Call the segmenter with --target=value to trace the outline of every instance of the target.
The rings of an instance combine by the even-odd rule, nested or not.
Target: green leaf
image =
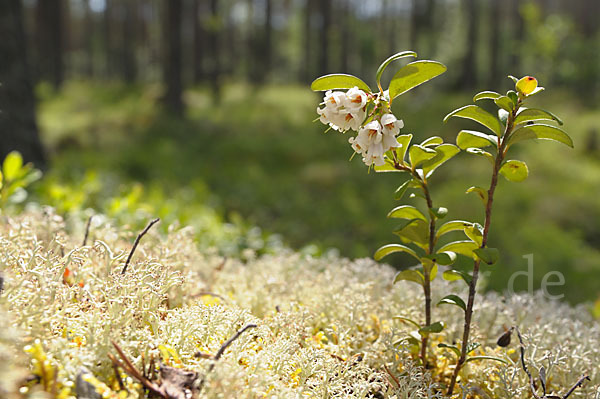
[[[397,173],[401,173],[408,172],[404,170],[400,170],[394,167],[394,166],[391,162],[386,162],[382,165],[378,166],[378,165],[373,166],[376,173],[393,173],[393,172]]]
[[[407,253],[412,256],[416,259],[420,261],[420,259],[416,252],[412,249],[406,246],[399,244],[388,244],[378,249],[374,255],[374,260],[378,261],[390,254],[399,252],[403,252]]]
[[[444,252],[449,251],[469,257],[473,257],[473,251],[479,247],[475,242],[468,240],[470,241],[457,241],[448,243],[438,250],[438,252]]]
[[[423,213],[413,206],[409,205],[402,205],[393,209],[388,213],[387,218],[414,219],[420,219],[426,221],[427,219]]]
[[[11,151],[5,158],[3,164],[2,170],[6,181],[12,181],[20,177],[21,171],[22,166],[23,168],[23,161],[22,157],[20,153],[16,151]]]
[[[426,60],[422,60],[409,63],[398,71],[391,80],[389,88],[389,95],[391,100],[404,93],[442,74],[447,70],[446,66],[439,62]]]
[[[485,247],[487,248],[479,248],[473,251],[479,259],[488,265],[492,265],[496,263],[499,259],[499,253],[498,249],[494,248],[489,248]]]
[[[464,231],[465,235],[469,238],[479,246],[481,246],[483,238],[483,235],[481,227],[478,223],[476,223],[471,226],[465,227]]]
[[[440,219],[444,218],[448,213],[448,209],[444,207],[438,207],[430,209],[430,212],[435,218]]]
[[[451,294],[453,295],[448,295],[443,298],[439,301],[437,305],[447,304],[451,304],[459,307],[465,311],[466,311],[466,304],[459,296]]]
[[[431,146],[435,146],[443,144],[443,140],[441,137],[437,136],[432,136],[424,141],[420,144],[422,147]]]
[[[524,126],[514,131],[509,139],[508,145],[509,146],[521,141],[533,139],[544,139],[551,140],[562,143],[572,148],[573,148],[573,141],[566,132],[556,127],[543,124],[533,124]]]
[[[465,363],[472,361],[479,360],[492,360],[504,363],[504,364],[508,364],[509,363],[505,360],[501,358],[490,356],[472,356],[474,357],[470,357],[465,360]]]
[[[493,91],[484,91],[477,94],[473,97],[473,101],[475,102],[479,100],[485,99],[489,99],[494,100],[502,96],[498,93]]]
[[[457,270],[448,270],[443,272],[443,278],[448,281],[454,281],[462,279],[467,285],[467,286],[471,284],[472,279],[471,275],[465,272]]]
[[[497,140],[495,136],[489,135],[481,132],[469,130],[462,130],[458,133],[457,140],[457,144],[459,148],[465,150],[469,148],[484,148],[492,145],[497,146]]]
[[[429,259],[436,264],[442,265],[443,266],[447,266],[453,264],[456,259],[456,255],[454,252],[446,251],[448,252],[443,252],[424,256],[424,259],[425,258]]]
[[[528,167],[524,162],[516,160],[510,160],[505,162],[502,166],[499,171],[507,180],[514,182],[521,182],[525,180],[528,176]]]
[[[436,236],[438,238],[447,233],[453,231],[463,231],[465,227],[470,227],[473,223],[467,221],[455,220],[454,220],[452,221],[447,222],[438,228]]]
[[[412,168],[416,168],[418,166],[422,163],[434,157],[438,154],[435,150],[427,147],[423,147],[419,145],[412,145],[409,149],[409,157],[411,164]]]
[[[472,352],[481,346],[481,344],[476,342],[472,342],[467,345],[467,354],[471,353]]]
[[[509,77],[515,84],[517,83],[519,79],[511,75],[508,75],[508,79]]]
[[[455,110],[449,114],[444,118],[444,122],[447,122],[448,119],[452,117],[458,117],[475,121],[479,123],[488,128],[498,136],[502,136],[504,128],[498,119],[488,112],[481,108],[475,105],[468,105],[466,106]]]
[[[429,275],[429,281],[433,281],[437,274],[438,270],[438,265],[431,260],[426,258],[422,258],[422,264],[425,272],[426,271]]]
[[[400,281],[409,281],[417,283],[423,285],[425,280],[423,274],[417,270],[409,269],[408,270],[404,270],[397,273],[395,277],[393,282],[394,284]]]
[[[435,148],[436,156],[422,163],[422,168],[426,178],[429,178],[437,168],[452,158],[460,152],[459,148],[451,144],[440,144]]]
[[[512,100],[508,97],[506,96],[502,96],[494,100],[495,104],[499,107],[509,112],[511,112],[514,108],[514,104]]]
[[[387,58],[378,68],[376,74],[376,80],[378,85],[380,84],[380,80],[382,75],[384,71],[390,63],[398,59],[406,57],[417,57],[416,53],[412,51],[404,51],[395,54]],[[391,96],[390,99],[394,99]]]
[[[508,119],[509,114],[506,110],[502,109],[499,109],[498,112],[498,117],[500,121],[504,124],[506,124]]]
[[[492,154],[486,151],[479,148],[467,148],[466,151],[467,153],[479,156],[482,156],[486,158],[493,166],[494,162],[494,158]]]
[[[405,159],[405,155],[408,149],[413,136],[412,134],[406,134],[402,135],[398,135],[397,140],[401,146],[401,147],[395,149],[397,156],[398,160],[401,161],[404,165]]]
[[[513,90],[509,90],[506,95],[509,97],[515,106],[518,104],[518,94]]]
[[[443,348],[447,348],[451,350],[455,353],[457,357],[459,357],[461,356],[461,352],[457,347],[453,345],[449,345],[444,343],[440,343],[439,345],[438,343],[438,347]]]
[[[474,186],[466,190],[466,193],[474,193],[479,197],[482,202],[484,206],[487,206],[488,196],[488,192],[484,189],[480,187]]]
[[[318,78],[312,82],[311,87],[312,91],[324,91],[338,89],[349,89],[355,87],[355,86],[364,91],[368,92],[372,91],[368,85],[356,76],[345,74],[329,74]]]
[[[414,219],[399,229],[392,232],[399,237],[400,237],[403,242],[410,242],[415,244],[424,249],[428,247],[429,241],[429,227],[427,222],[420,219]]]
[[[563,121],[555,115],[547,111],[540,109],[531,108],[527,108],[518,113],[514,121],[514,124],[517,125],[532,121],[547,120],[551,120],[556,121],[559,125],[563,125]]]
[[[412,324],[418,328],[422,328],[420,327],[422,326],[415,321],[409,318],[402,316],[393,316],[392,319],[404,321],[409,323]]]
[[[440,333],[444,328],[445,327],[443,322],[437,322],[433,323],[428,326],[425,326],[419,329],[419,334],[424,335],[426,335],[432,333]]]
[[[408,179],[408,180],[401,184],[396,190],[394,194],[394,198],[395,200],[399,200],[402,199],[402,198],[408,189],[409,187],[409,183],[410,183],[412,179]]]

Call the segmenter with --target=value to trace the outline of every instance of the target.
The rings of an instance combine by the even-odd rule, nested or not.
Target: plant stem
[[[433,252],[435,244],[435,235],[436,221],[432,211],[433,207],[433,203],[430,195],[428,186],[426,181],[421,180],[423,190],[429,211],[430,222],[429,225],[429,244],[427,252],[430,256]],[[423,287],[425,299],[425,326],[429,326],[431,323],[431,281],[430,270],[423,266],[424,276],[424,282]],[[421,342],[421,357],[424,368],[427,366],[426,357],[427,353],[428,335],[423,335]],[[413,174],[418,177],[417,173]]]
[[[494,195],[498,181],[498,175],[506,155],[506,147],[508,139],[513,128],[513,123],[517,113],[521,101],[509,115],[507,120],[507,124],[503,135],[498,138],[498,147],[493,169],[488,196],[485,208],[485,220],[482,241],[480,248],[485,248],[487,244],[490,228]],[[448,390],[448,396],[452,395],[457,379],[459,373],[466,360],[471,326],[474,302],[480,266],[480,261],[478,258],[474,263],[472,278],[469,288],[469,293],[464,322],[462,342],[461,353],[454,370]]]
[[[397,158],[394,158],[394,168],[398,170],[410,172],[413,177],[420,182],[426,201],[429,212],[429,243],[427,253],[429,255],[433,254],[435,243],[435,238],[436,220],[433,214],[433,201],[432,201],[428,186],[427,181],[423,178],[414,170],[401,164]],[[431,324],[431,275],[430,270],[424,266],[423,269],[423,274],[424,278],[423,289],[425,300],[425,327],[430,326]],[[420,355],[424,368],[427,364],[426,360],[427,354],[427,350],[428,338],[425,334],[421,339],[421,351]]]

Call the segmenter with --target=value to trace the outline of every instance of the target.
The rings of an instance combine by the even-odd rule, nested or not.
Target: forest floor
[[[82,213],[63,220],[52,208],[31,208],[0,223],[0,258],[6,283],[0,301],[0,394],[3,398],[38,397],[43,392],[55,398],[129,398],[144,397],[143,385],[159,392],[184,392],[186,381],[196,381],[192,389],[201,397],[272,398],[440,398],[456,357],[452,351],[437,344],[457,342],[463,322],[459,308],[435,308],[433,317],[446,323],[443,332],[431,335],[429,368],[420,368],[411,339],[415,329],[395,316],[421,320],[422,297],[418,286],[407,282],[392,285],[394,270],[365,258],[353,261],[332,255],[318,258],[285,250],[261,257],[247,250],[244,259],[221,257],[216,249],[199,249],[192,227],[168,226],[164,235],[155,227],[142,237],[127,270],[123,269],[138,231],[116,225],[100,215],[93,218],[85,243],[86,219]],[[591,397],[600,383],[600,326],[583,307],[573,307],[526,294],[504,298],[492,293],[478,297],[474,342],[481,344],[471,355],[497,358],[470,361],[461,374],[460,386],[470,398],[529,398],[529,380],[521,367],[518,340],[504,349],[495,344],[505,327],[517,325],[523,333],[525,361],[535,378],[544,366],[548,391],[562,396],[586,372],[592,377],[570,397]],[[460,282],[448,283],[437,280],[434,286],[434,299],[462,290]],[[162,364],[162,373],[150,365]]]

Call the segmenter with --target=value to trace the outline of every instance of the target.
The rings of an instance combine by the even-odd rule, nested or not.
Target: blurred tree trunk
[[[428,47],[427,51],[429,51],[428,56],[434,56],[437,50],[437,41],[438,43],[437,31],[435,21],[435,16],[437,5],[436,0],[427,0],[426,5],[426,9],[424,15],[424,25],[427,31],[428,35]]]
[[[349,29],[351,16],[351,5],[350,0],[342,0],[341,18],[341,63],[340,70],[346,73],[349,71],[350,43],[351,39],[350,37],[351,33],[351,29]]]
[[[26,39],[24,30],[23,13],[22,5],[20,0],[1,0],[0,5],[0,50],[0,83],[0,136],[0,159],[3,159],[11,150],[18,150],[27,162],[32,162],[41,169],[45,166],[45,157],[39,137],[35,116],[35,102],[26,51]]]
[[[163,100],[167,110],[178,116],[182,116],[184,112],[184,107],[182,97],[182,34],[181,30],[182,20],[182,0],[166,0],[166,5],[163,36],[165,41],[165,50],[163,54],[163,79],[166,89]]]
[[[490,64],[488,80],[488,85],[492,87],[497,85],[500,78],[500,22],[502,19],[502,9],[501,4],[502,0],[491,0],[489,11],[489,24],[491,29],[489,46],[490,56]]]
[[[121,58],[120,56],[122,78],[123,78],[126,83],[131,83],[135,82],[137,76],[136,57],[136,30],[138,13],[137,13],[136,0],[121,0],[123,9],[120,16],[122,25]]]
[[[105,77],[107,78],[111,77],[113,69],[112,64],[113,57],[112,50],[111,30],[112,12],[112,0],[105,0],[104,20],[103,33],[104,38],[105,64]]]
[[[202,21],[203,20],[202,15],[201,0],[193,0],[193,77],[194,83],[200,83],[204,78],[203,60],[205,51],[205,37],[206,33],[203,26]]]
[[[300,78],[302,82],[308,82],[311,80],[312,76],[311,66],[312,62],[312,23],[314,3],[315,0],[304,0],[306,1],[304,9],[304,33],[303,54],[300,72]]]
[[[332,0],[319,0],[320,9],[319,9],[321,18],[319,51],[319,74],[324,75],[330,73],[329,68],[330,34],[330,30],[332,14]]]
[[[418,42],[420,31],[421,17],[419,4],[424,0],[412,0],[411,9],[411,16],[409,36],[410,50],[419,52],[418,46]]]
[[[265,8],[264,47],[263,77],[263,79],[269,75],[271,67],[273,50],[272,35],[272,0],[266,0]]]
[[[467,50],[463,58],[461,74],[457,83],[459,88],[467,89],[475,87],[477,83],[476,58],[477,34],[477,21],[478,15],[477,0],[464,0],[464,4],[466,12],[467,30],[467,39],[466,44]]]
[[[512,43],[510,57],[510,66],[511,74],[517,76],[521,75],[520,66],[521,62],[520,58],[521,44],[525,38],[525,27],[522,15],[520,10],[521,0],[512,0],[511,5],[511,19],[513,22],[512,30],[513,34],[512,39]]]
[[[86,57],[84,65],[84,69],[83,74],[88,78],[92,78],[94,74],[94,20],[91,9],[90,4],[90,0],[85,0],[84,3],[85,10],[84,21],[85,24],[84,29],[84,41],[85,45]]]
[[[63,31],[65,22],[63,19],[63,5],[61,0],[45,0],[37,2],[36,15],[36,32],[37,54],[38,78],[49,80],[55,88],[59,88],[63,82],[64,76],[64,71],[63,56],[64,52]]]
[[[221,89],[220,80],[220,59],[219,36],[219,32],[221,29],[221,21],[219,13],[219,4],[218,0],[210,0],[210,13],[211,17],[208,32],[208,45],[210,65],[209,66],[209,72],[214,101],[218,103],[220,100],[220,93]]]

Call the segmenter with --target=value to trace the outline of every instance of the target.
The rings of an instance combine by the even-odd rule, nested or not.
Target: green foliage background
[[[239,254],[247,247],[259,252],[271,252],[286,244],[317,255],[333,247],[347,257],[368,257],[380,246],[393,240],[393,222],[384,217],[394,205],[393,193],[400,181],[397,174],[368,174],[360,160],[348,161],[352,151],[344,135],[330,131],[324,139],[322,125],[314,122],[319,96],[300,86],[269,85],[259,88],[242,84],[227,84],[219,106],[213,104],[209,91],[201,87],[186,91],[187,120],[175,120],[159,112],[157,104],[160,86],[130,87],[70,82],[58,94],[40,86],[39,117],[45,143],[53,155],[50,171],[35,190],[39,201],[51,203],[64,212],[92,207],[128,224],[134,218],[141,227],[151,215],[196,226],[200,244],[217,246],[224,254]],[[593,131],[600,120],[600,112],[583,106],[577,96],[550,89],[532,102],[547,105],[565,120],[565,129],[574,138],[575,150],[566,150],[557,144],[527,143],[520,146],[531,172],[526,185],[499,183],[491,244],[501,250],[501,261],[489,269],[487,288],[504,291],[511,273],[526,270],[525,254],[534,253],[534,288],[538,289],[545,273],[558,270],[565,275],[565,287],[551,287],[550,294],[563,294],[572,302],[597,299],[598,291],[594,277],[600,275],[600,202],[597,198],[600,176],[600,154]],[[394,113],[406,123],[402,132],[415,134],[415,142],[435,134],[453,143],[458,130],[467,127],[464,121],[452,121],[443,126],[441,118],[458,105],[471,102],[469,96],[443,93],[435,83],[395,100]],[[449,219],[474,218],[481,214],[479,199],[462,193],[471,185],[487,185],[488,162],[461,154],[437,174],[432,196],[450,209]],[[400,268],[411,266],[411,258],[399,256],[388,260]],[[512,83],[507,79],[492,90],[505,91]],[[528,288],[525,277],[516,279],[516,289]]]

